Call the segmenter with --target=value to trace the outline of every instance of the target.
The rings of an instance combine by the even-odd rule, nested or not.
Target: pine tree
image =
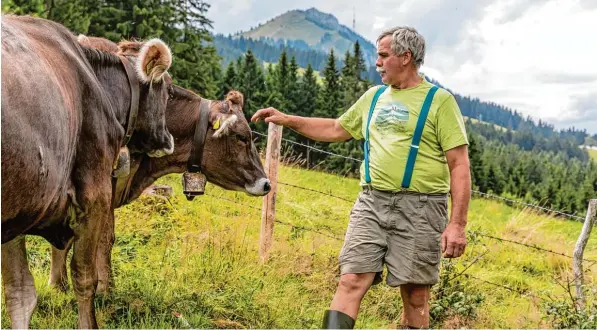
[[[220,89],[218,95],[218,99],[223,99],[226,94],[231,90],[235,90],[238,89],[237,84],[237,74],[234,67],[234,63],[233,62],[228,65],[224,77],[220,85]]]
[[[471,170],[472,184],[480,189],[481,187],[485,188],[485,181],[483,167],[483,161],[481,157],[481,151],[477,139],[471,134],[469,134],[469,147],[468,147],[470,163]]]
[[[251,50],[248,50],[245,56],[242,66],[243,70],[238,74],[239,80],[239,89],[244,95],[244,112],[246,117],[250,118],[257,110],[263,106],[264,96],[264,91],[266,86],[262,68],[260,64],[258,63]]]
[[[299,113],[298,106],[300,102],[302,97],[299,90],[298,67],[295,56],[292,56],[288,70],[288,74],[287,83],[286,93],[287,109],[288,113],[295,114]]]
[[[309,63],[302,78],[298,84],[298,100],[296,100],[296,114],[300,116],[312,117],[317,107],[318,97],[320,91],[320,87],[317,82],[317,78],[311,65]],[[301,152],[305,157],[308,167],[312,166],[311,149],[305,148]],[[300,136],[298,141],[309,146],[312,143],[306,137]]]
[[[336,61],[333,49],[332,49],[328,58],[328,61],[324,71],[323,86],[319,99],[319,105],[314,114],[315,116],[329,118],[336,118],[338,115],[341,108],[341,99],[339,79],[339,73],[336,67]]]

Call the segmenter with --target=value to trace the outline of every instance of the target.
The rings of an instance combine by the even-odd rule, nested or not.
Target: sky
[[[557,129],[573,127],[597,134],[597,0],[376,0],[372,1],[336,0],[306,0],[298,1],[276,0],[214,0],[207,15],[213,22],[213,32],[227,34],[248,30],[289,10],[314,8],[335,15],[341,24],[352,27],[354,12],[356,20],[355,31],[374,43],[382,30],[399,25],[408,25],[416,28],[425,37],[427,50],[422,71],[455,92],[504,105],[536,120],[540,119],[554,125]]]

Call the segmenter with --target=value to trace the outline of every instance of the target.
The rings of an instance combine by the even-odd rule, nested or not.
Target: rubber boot
[[[353,329],[355,324],[355,320],[348,315],[342,312],[333,310],[327,310],[324,315],[322,329]]]

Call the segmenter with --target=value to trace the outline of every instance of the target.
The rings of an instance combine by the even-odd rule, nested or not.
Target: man
[[[454,97],[447,91],[430,84],[418,71],[424,60],[425,40],[415,29],[408,27],[397,27],[383,32],[377,39],[378,56],[376,65],[383,82],[389,87],[384,90],[377,86],[370,89],[338,119],[300,117],[284,114],[273,108],[262,109],[256,112],[251,120],[270,122],[288,127],[313,140],[333,142],[365,138],[365,160],[361,168],[361,184],[363,188],[352,210],[343,248],[339,257],[341,275],[338,287],[329,310],[324,315],[323,328],[353,328],[361,301],[371,285],[380,283],[383,263],[388,268],[387,285],[400,288],[404,307],[401,324],[409,328],[425,328],[429,326],[429,306],[430,286],[438,282],[440,257],[454,258],[462,255],[466,245],[465,229],[471,185],[467,147],[468,143],[462,116]],[[447,194],[451,192],[452,206],[451,218],[448,224]],[[419,142],[415,130],[422,130]]]

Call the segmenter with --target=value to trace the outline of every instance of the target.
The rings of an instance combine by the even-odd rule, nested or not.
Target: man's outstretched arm
[[[338,119],[324,118],[318,118],[304,117],[284,114],[276,109],[271,108],[259,109],[252,117],[250,121],[257,122],[261,119],[268,123],[271,122],[278,125],[284,126],[296,131],[300,134],[314,140],[324,142],[338,142],[345,141],[351,138],[351,135],[343,128]]]

